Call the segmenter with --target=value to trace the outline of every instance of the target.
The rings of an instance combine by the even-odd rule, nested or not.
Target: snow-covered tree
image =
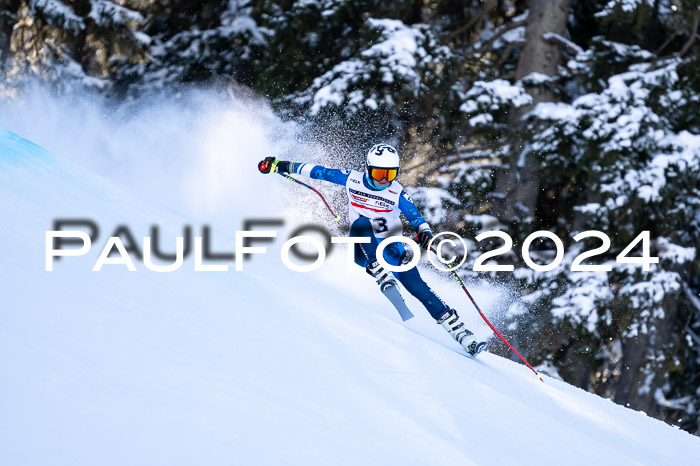
[[[581,353],[582,343],[592,348],[616,347],[616,352],[588,353],[586,364],[612,367],[617,376],[603,377],[606,389],[599,388],[601,377],[591,377],[590,384],[619,401],[647,411],[659,409],[656,397],[671,390],[669,375],[683,363],[676,357],[685,340],[686,325],[695,320],[693,300],[688,296],[693,268],[698,266],[698,214],[700,210],[700,136],[692,132],[699,121],[687,120],[699,97],[690,80],[684,77],[690,62],[674,58],[636,64],[627,72],[610,77],[602,92],[581,95],[571,103],[541,103],[527,116],[532,125],[531,150],[538,154],[543,175],[556,182],[560,192],[575,186],[577,193],[562,193],[574,208],[566,229],[553,225],[563,236],[567,230],[569,238],[584,230],[602,230],[614,243],[596,262],[610,262],[612,270],[606,273],[568,272],[570,261],[557,273],[540,279],[537,287],[548,290],[537,299],[554,319],[554,324],[566,328],[581,328],[589,337],[554,348],[553,352],[567,351],[567,344]],[[643,231],[650,231],[650,253],[661,261],[646,273],[638,266],[616,263],[614,258]],[[581,54],[570,66],[576,69],[595,56],[595,52]],[[625,50],[623,44],[609,43],[610,47]],[[627,55],[641,55],[636,48]],[[608,358],[607,354],[618,354],[617,359]],[[581,246],[571,250],[577,252],[584,250]]]
[[[189,5],[178,2],[160,2],[150,9],[154,19],[145,30],[153,40],[149,50],[149,61],[143,66],[138,66],[125,70],[123,79],[135,81],[136,87],[142,92],[154,88],[163,88],[189,82],[209,82],[220,77],[231,78],[240,83],[251,84],[254,76],[253,61],[272,33],[269,29],[261,28],[252,16],[252,2],[245,0],[231,0],[227,2],[207,2],[196,5]]]
[[[452,57],[447,47],[439,45],[433,32],[425,25],[408,26],[400,20],[369,18],[362,27],[359,50],[349,58],[336,64],[328,71],[314,79],[309,87],[292,95],[293,103],[303,108],[309,116],[324,119],[331,115],[343,119],[357,117],[368,120],[385,121],[397,126],[409,119],[420,110],[433,108],[435,99],[434,90],[440,87],[445,67]]]
[[[73,83],[91,88],[104,89],[110,86],[110,79],[122,63],[130,64],[143,61],[150,39],[139,31],[145,20],[143,16],[129,7],[129,3],[118,4],[108,0],[98,0],[75,2],[64,2],[60,0],[31,0],[27,2],[9,2],[9,8],[2,11],[3,18],[11,18],[15,21],[9,37],[9,47],[12,52],[11,56],[1,57],[7,80],[5,87],[18,86],[28,77],[37,77],[56,86],[64,86]]]
[[[528,76],[512,85],[503,81],[477,82],[471,87],[462,106],[477,134],[490,132],[498,137],[509,130],[506,116],[514,108],[529,106],[522,88],[544,85],[560,101],[541,101],[522,118],[527,126],[519,134],[523,153],[535,155],[529,162],[523,157],[518,161],[535,169],[541,189],[533,219],[526,217],[507,231],[516,232],[529,225],[516,239],[516,245],[534,229],[546,229],[557,233],[569,250],[561,265],[551,272],[537,274],[524,268],[515,271],[526,296],[511,308],[512,319],[519,323],[519,340],[537,354],[544,366],[553,367],[568,380],[639,409],[674,420],[682,418],[687,429],[697,429],[698,393],[687,377],[679,376],[685,367],[697,367],[698,349],[694,336],[697,327],[698,215],[700,204],[700,143],[696,108],[698,104],[697,57],[684,57],[685,40],[676,54],[665,59],[638,46],[593,37],[587,50],[560,35],[551,37],[565,49],[570,58],[554,77]],[[600,245],[599,241],[574,242],[573,237],[584,230],[601,230],[609,236],[613,245],[594,262],[611,264],[610,272],[570,272],[577,254]],[[659,256],[660,263],[643,272],[639,265],[615,264],[615,258],[643,231],[650,231],[650,256]],[[549,262],[555,255],[550,244],[540,244],[534,254]],[[508,140],[496,146],[508,151]],[[507,203],[518,200],[506,195]],[[495,99],[493,88],[500,88]]]

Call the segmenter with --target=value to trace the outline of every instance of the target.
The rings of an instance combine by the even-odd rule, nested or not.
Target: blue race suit
[[[388,236],[398,234],[401,230],[400,213],[404,216],[414,229],[419,233],[430,229],[410,197],[398,182],[394,181],[384,189],[378,190],[370,186],[362,171],[331,169],[310,164],[289,162],[289,172],[345,186],[348,196],[351,226],[349,236],[354,237],[369,237],[372,242],[364,244],[355,244],[354,259],[357,264],[364,267],[376,260],[377,245]],[[435,293],[420,276],[418,269],[415,267],[408,271],[393,274],[408,291],[424,305],[433,318],[437,319],[450,309]],[[407,254],[403,244],[394,242],[385,248],[384,257],[387,263],[398,266]]]

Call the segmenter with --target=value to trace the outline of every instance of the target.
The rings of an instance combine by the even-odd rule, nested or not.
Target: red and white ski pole
[[[528,362],[501,334],[490,322],[483,313],[463,283],[450,264],[446,264],[452,275],[460,285],[482,318],[492,330],[515,354],[532,370],[540,381],[544,382],[541,376]],[[435,249],[431,244],[430,250],[438,256],[438,258],[440,257]]]

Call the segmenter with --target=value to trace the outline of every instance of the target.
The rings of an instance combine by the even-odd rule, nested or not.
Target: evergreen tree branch
[[[678,36],[678,32],[674,32],[654,53],[656,54],[654,55],[658,55]]]
[[[685,295],[686,295],[688,303],[690,304],[694,311],[700,314],[700,299],[695,296],[690,288],[686,282],[682,282],[681,284]]]
[[[508,44],[503,53],[497,62],[496,61],[495,67],[500,70],[504,64],[508,61],[512,52],[515,48],[524,47],[527,43],[524,41],[520,41],[518,42],[513,42]]]
[[[485,9],[482,6],[476,13],[476,14],[469,19],[466,23],[454,31],[448,34],[445,38],[449,41],[453,39],[463,33],[471,29],[486,13]]]
[[[698,29],[700,25],[700,16],[696,13],[694,16],[694,24],[693,29],[688,40],[679,53],[679,56],[682,57],[687,53],[694,44],[697,38],[700,37],[698,34]]]
[[[501,29],[481,45],[476,51],[477,53],[481,55],[489,49],[493,43],[497,41],[500,38],[507,32],[516,28],[527,25],[527,20],[523,20],[521,21],[516,21],[508,24],[501,27]]]
[[[545,40],[550,43],[554,43],[558,42],[565,50],[573,55],[584,53],[584,51],[581,47],[569,40],[556,33],[546,33],[541,37]]]

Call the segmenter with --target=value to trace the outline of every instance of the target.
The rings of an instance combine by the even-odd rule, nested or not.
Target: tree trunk
[[[492,214],[506,221],[520,220],[534,216],[539,192],[539,157],[520,144],[522,127],[521,117],[533,107],[519,108],[512,117],[514,131],[512,141],[509,169],[503,171],[496,181],[495,191],[493,197]],[[560,57],[559,43],[546,41],[542,36],[546,33],[564,34],[570,7],[570,0],[530,0],[530,10],[527,21],[526,32],[526,44],[521,52],[514,78],[518,80],[534,72],[542,73],[551,76],[556,75]],[[533,106],[539,102],[552,100],[551,91],[538,87],[527,90],[533,98]]]

